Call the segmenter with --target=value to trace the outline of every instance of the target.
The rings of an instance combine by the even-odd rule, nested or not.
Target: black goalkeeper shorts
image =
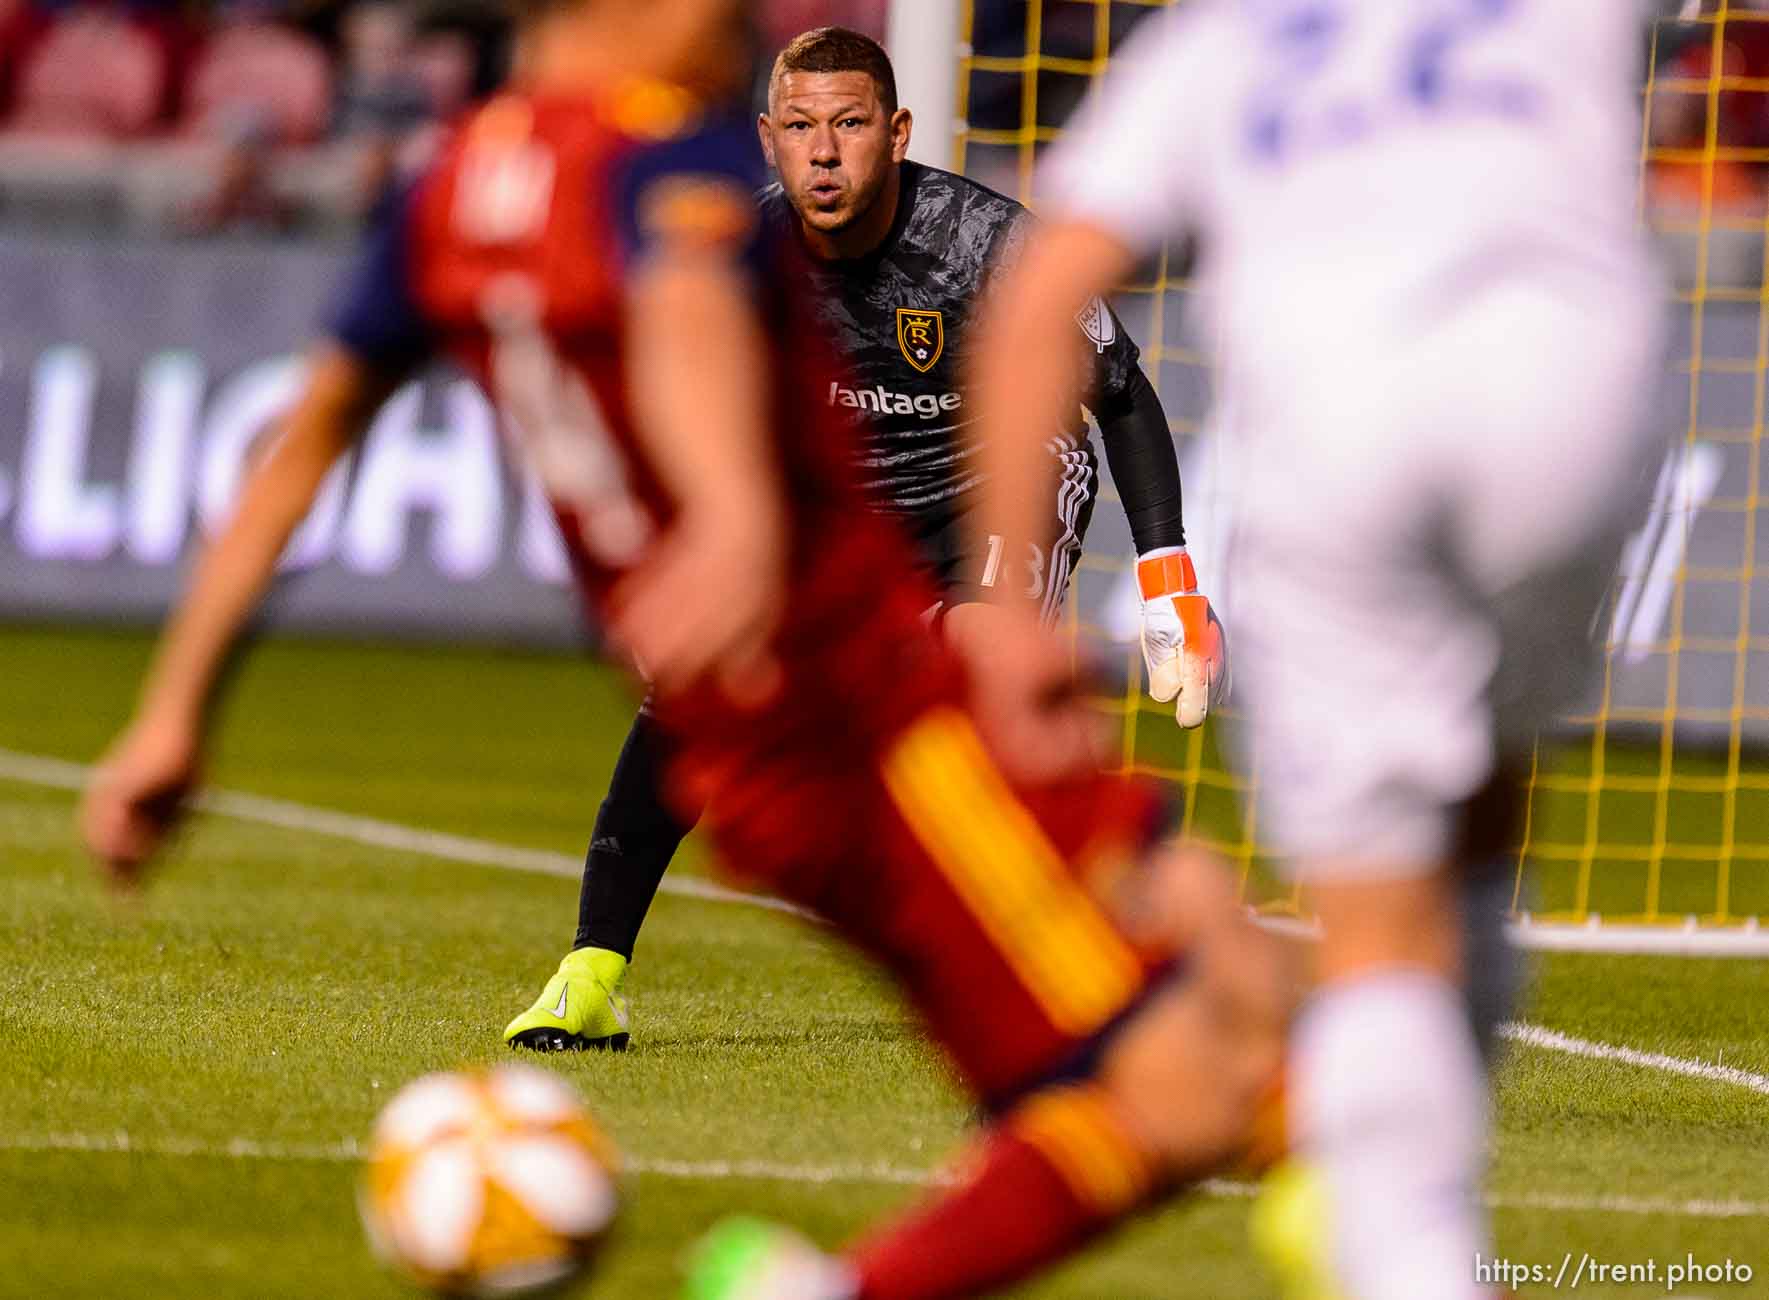
[[[1025,546],[1025,553],[1012,555],[999,537],[980,538],[972,531],[972,499],[961,496],[935,509],[907,519],[943,598],[936,617],[954,606],[983,600],[987,591],[1011,583],[1039,602],[1042,618],[1051,623],[1059,616],[1083,543],[1100,487],[1097,460],[1088,442],[1065,439],[1051,447],[1058,466],[1054,499],[1047,514],[1049,532],[1040,543]]]

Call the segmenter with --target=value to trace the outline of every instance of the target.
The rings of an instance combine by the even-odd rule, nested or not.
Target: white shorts
[[[1461,805],[1490,779],[1498,757],[1527,752],[1537,727],[1583,688],[1597,659],[1591,633],[1627,532],[1640,521],[1665,437],[1644,431],[1660,378],[1655,301],[1642,292],[1586,306],[1535,286],[1492,287],[1448,322],[1390,347],[1324,357],[1294,384],[1241,396],[1246,457],[1241,506],[1230,555],[1235,673],[1248,720],[1239,742],[1258,775],[1257,812],[1263,839],[1302,874],[1381,877],[1423,873],[1452,853]]]

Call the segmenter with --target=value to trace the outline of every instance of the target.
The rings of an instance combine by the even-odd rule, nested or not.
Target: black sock
[[[607,794],[599,809],[585,863],[574,948],[595,947],[616,951],[631,960],[635,941],[671,859],[693,823],[684,824],[664,803],[662,792],[663,769],[669,744],[647,707],[641,707],[619,756]]]
[[[1463,882],[1461,900],[1464,922],[1465,996],[1481,1053],[1490,1069],[1500,1046],[1499,1027],[1515,1013],[1529,976],[1526,954],[1512,945],[1506,929],[1517,872],[1515,854],[1508,854],[1471,865]]]

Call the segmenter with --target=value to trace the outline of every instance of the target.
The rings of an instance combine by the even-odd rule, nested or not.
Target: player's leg
[[[1506,930],[1518,881],[1513,834],[1519,827],[1521,788],[1513,771],[1504,770],[1464,807],[1459,902],[1464,997],[1476,1045],[1489,1072],[1500,1048],[1499,1028],[1513,1013],[1527,974],[1523,954],[1510,941]],[[1272,1145],[1250,1168],[1265,1175],[1249,1220],[1253,1241],[1268,1264],[1282,1280],[1286,1296],[1331,1300],[1343,1295],[1329,1241],[1321,1231],[1334,1212],[1319,1171],[1303,1160],[1289,1158],[1285,1134],[1288,1116],[1275,1113]]]
[[[1615,521],[1630,511],[1641,443],[1624,432],[1637,414],[1645,341],[1624,310],[1587,313],[1565,297],[1525,287],[1490,290],[1447,332],[1350,369],[1358,381],[1320,384],[1299,407],[1318,435],[1263,456],[1237,543],[1254,740],[1263,767],[1262,804],[1273,839],[1295,862],[1322,925],[1317,989],[1299,1019],[1292,1065],[1292,1111],[1302,1153],[1319,1171],[1332,1202],[1331,1261],[1338,1285],[1355,1300],[1460,1300],[1484,1295],[1469,1263],[1487,1244],[1478,1194],[1489,1116],[1477,1015],[1488,1029],[1502,1013],[1511,971],[1483,969],[1479,998],[1470,977],[1501,918],[1466,892],[1510,839],[1510,815],[1481,802],[1589,661],[1586,631],[1614,557]]]
[[[1095,775],[1035,789],[1014,788],[1003,776],[965,713],[945,707],[930,710],[898,732],[860,782],[802,771],[723,804],[713,824],[728,860],[755,865],[775,856],[782,831],[799,835],[818,816],[830,822],[767,882],[782,895],[811,906],[890,969],[975,1095],[999,1116],[959,1186],[855,1253],[850,1271],[832,1271],[817,1254],[750,1225],[720,1243],[697,1273],[690,1295],[959,1296],[1036,1271],[1126,1216],[1163,1189],[1221,1164],[1251,1135],[1254,1104],[1266,1091],[1281,1038],[1281,1015],[1238,1010],[1252,1001],[1275,1007],[1280,989],[1264,956],[1247,957],[1219,934],[1256,935],[1238,916],[1231,887],[1188,892],[1148,886],[1145,862],[1164,822],[1153,791],[1141,785]],[[1193,922],[1183,966],[1172,964],[1173,915]],[[732,809],[746,806],[759,820],[730,821]],[[805,800],[804,809],[781,812],[781,799]],[[817,865],[818,844],[841,868]]]
[[[1487,781],[1492,756],[1483,687],[1491,668],[1491,631],[1460,589],[1435,565],[1432,479],[1404,446],[1365,456],[1352,440],[1392,415],[1360,392],[1316,426],[1317,438],[1262,455],[1260,476],[1251,476],[1233,559],[1252,748],[1260,763],[1262,832],[1305,883],[1306,904],[1321,924],[1312,991],[1298,1018],[1289,1068],[1289,1107],[1297,1154],[1317,1174],[1330,1207],[1330,1238],[1318,1252],[1331,1269],[1294,1293],[1364,1300],[1476,1300],[1472,1258],[1486,1247],[1479,1197],[1488,1105],[1484,1070],[1464,996],[1464,938],[1452,811]],[[1300,1260],[1318,1251],[1306,1241],[1291,1252]]]
[[[1485,785],[1457,811],[1459,827],[1445,870],[1408,882],[1356,879],[1319,884],[1310,892],[1324,935],[1319,976],[1323,983],[1298,1032],[1298,1126],[1309,1135],[1304,1147],[1330,1168],[1334,1221],[1367,1228],[1367,1238],[1342,1231],[1325,1260],[1296,1259],[1293,1252],[1319,1249],[1308,1228],[1273,1242],[1273,1216],[1300,1215],[1321,1191],[1293,1169],[1275,1187],[1276,1206],[1261,1206],[1268,1248],[1305,1296],[1336,1294],[1342,1284],[1351,1296],[1461,1293],[1426,1289],[1417,1279],[1432,1277],[1483,1242],[1477,1214],[1444,1214],[1439,1225],[1437,1255],[1381,1243],[1377,1225],[1396,1222],[1398,1199],[1412,1200],[1426,1185],[1408,1186],[1407,1174],[1373,1144],[1366,1108],[1388,1088],[1396,1116],[1402,1108],[1388,1068],[1375,1083],[1355,1081],[1359,1054],[1405,1033],[1407,1043],[1436,1044],[1425,1059],[1401,1067],[1413,1090],[1409,1107],[1430,1117],[1408,1133],[1390,1120],[1385,1135],[1425,1154],[1425,1168],[1468,1179],[1460,1200],[1471,1202],[1485,1162],[1486,1089],[1472,1085],[1496,1058],[1500,1026],[1511,1014],[1524,984],[1524,962],[1505,932],[1516,881],[1515,836],[1521,825],[1521,789],[1512,766],[1501,762]],[[1329,1291],[1320,1284],[1329,1276],[1344,1280]],[[1460,1119],[1463,1128],[1444,1130],[1447,1119]],[[1416,1234],[1411,1243],[1428,1244],[1431,1234]],[[1580,647],[1569,643],[1563,651],[1576,659]],[[1561,588],[1574,602],[1580,586]],[[1333,872],[1333,865],[1316,863],[1312,870]]]
[[[639,933],[669,865],[693,823],[681,818],[664,796],[664,773],[670,745],[647,705],[642,705],[618,758],[606,797],[600,805],[586,856],[574,949],[595,948],[614,953],[630,963]]]
[[[641,706],[617,761],[607,794],[600,807],[586,857],[580,896],[578,927],[572,948],[531,1007],[511,1022],[503,1037],[513,1046],[545,1051],[590,1048],[624,1049],[629,1040],[629,1014],[621,988],[638,934],[668,866],[689,828],[665,800],[662,783],[670,745],[647,706]]]
[[[864,1239],[848,1252],[864,1300],[924,1300],[975,1295],[1031,1276],[1117,1226],[1136,1211],[1240,1160],[1279,1064],[1290,1001],[1272,941],[1239,916],[1232,888],[1185,891],[1186,965],[1114,1032],[1086,1076],[1035,1090],[999,1117],[957,1162],[958,1182]],[[1187,869],[1215,871],[1215,865],[1189,859]],[[1138,920],[1145,926],[1155,921],[1150,908]]]
[[[1286,1002],[1268,941],[1236,914],[1232,889],[1186,890],[1182,912],[1189,942],[1187,968],[1155,991],[1111,1033],[1082,1073],[1033,1089],[999,1115],[958,1160],[956,1182],[858,1242],[837,1262],[812,1252],[807,1243],[752,1223],[722,1230],[699,1265],[691,1295],[711,1300],[745,1293],[735,1288],[767,1277],[776,1294],[818,1300],[932,1300],[981,1294],[1031,1276],[1188,1182],[1225,1167],[1241,1152],[1281,1050]],[[1160,906],[1144,905],[1138,923],[1152,930]]]
[[[1465,997],[1478,1048],[1490,1071],[1499,1051],[1501,1026],[1513,1016],[1529,975],[1523,953],[1510,941],[1507,928],[1519,886],[1517,836],[1521,833],[1525,793],[1518,767],[1502,763],[1487,787],[1464,807],[1461,850],[1460,899]]]
[[[1461,987],[1462,949],[1455,881],[1447,867],[1402,882],[1357,880],[1323,885],[1310,893],[1324,936],[1318,988],[1300,1018],[1294,1048],[1293,1112],[1305,1156],[1320,1169],[1333,1207],[1332,1263],[1347,1294],[1360,1300],[1478,1296],[1471,1263],[1486,1245],[1478,1203],[1488,1101],[1483,1066]]]
[[[700,1246],[687,1293],[695,1300],[732,1300],[763,1295],[801,1300],[953,1300],[991,1293],[1066,1257],[1159,1196],[1169,1185],[1155,1151],[1113,1094],[1095,1082],[1048,1088],[1031,1096],[972,1141],[957,1161],[958,1181],[839,1255],[825,1255],[795,1233],[753,1221],[722,1225]]]

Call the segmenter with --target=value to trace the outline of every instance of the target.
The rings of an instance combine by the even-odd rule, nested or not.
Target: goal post
[[[963,0],[895,0],[890,9],[886,42],[897,81],[899,103],[911,110],[915,123],[908,155],[915,161],[934,167],[952,169],[960,123],[958,108],[959,67],[962,54],[960,43]]]

